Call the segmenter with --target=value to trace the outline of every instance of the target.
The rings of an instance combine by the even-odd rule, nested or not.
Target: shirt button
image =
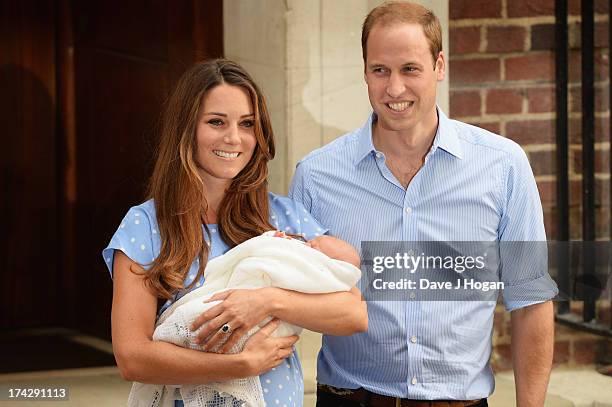
[[[410,341],[412,343],[416,343],[417,341],[417,337],[415,336],[411,336]]]
[[[417,384],[417,378],[415,377],[413,377],[411,381],[412,384],[415,385]]]
[[[409,256],[414,256],[415,252],[413,251],[415,250],[409,249],[407,253]]]
[[[411,292],[409,297],[411,298],[409,299],[414,299],[416,296],[417,295],[413,292]]]
[[[405,211],[409,216],[412,212],[412,208],[410,207],[406,207],[405,210]]]

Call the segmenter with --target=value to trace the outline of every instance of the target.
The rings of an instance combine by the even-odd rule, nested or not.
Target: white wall
[[[286,193],[296,162],[310,151],[363,124],[371,110],[364,81],[360,41],[361,25],[369,10],[382,2],[378,0],[256,0],[224,0],[224,37],[225,55],[243,65],[254,77],[267,97],[278,147],[277,157],[271,164],[270,184],[273,192]],[[448,42],[448,2],[444,0],[419,1],[433,9],[441,20],[444,34],[444,47]],[[448,78],[439,87],[439,103],[444,111],[448,111]]]

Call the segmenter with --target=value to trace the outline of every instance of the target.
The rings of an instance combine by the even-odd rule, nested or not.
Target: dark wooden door
[[[55,46],[54,42],[55,22],[55,9],[53,0],[30,1],[4,0],[0,2],[0,138],[0,269],[0,328],[15,328],[57,324],[60,313],[57,307],[61,277],[58,273],[59,248],[58,239],[59,230],[57,218],[58,206],[57,175],[56,96]]]
[[[78,329],[103,337],[110,337],[111,282],[100,254],[128,208],[142,201],[152,162],[155,128],[162,104],[173,84],[187,67],[197,60],[222,55],[222,0],[79,1],[65,0],[0,0],[0,129],[2,140],[0,159],[0,329],[58,325]]]
[[[152,1],[107,1],[93,2],[73,1],[71,8],[73,25],[74,55],[76,146],[75,152],[76,172],[76,198],[74,224],[74,287],[76,326],[82,331],[104,337],[110,335],[110,310],[112,286],[100,253],[106,245],[129,207],[143,201],[147,179],[152,168],[156,128],[162,105],[171,87],[181,73],[197,59],[208,56],[222,56],[222,37],[221,33],[222,1],[180,1],[156,0]],[[207,9],[200,8],[203,2]]]

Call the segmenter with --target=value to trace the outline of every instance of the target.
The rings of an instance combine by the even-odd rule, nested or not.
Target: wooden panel
[[[222,1],[170,0],[88,2],[72,0],[3,0],[0,4],[0,122],[4,150],[0,155],[0,212],[0,314],[1,328],[63,324],[105,337],[110,334],[111,283],[100,255],[128,207],[142,201],[151,166],[155,139],[153,135],[163,101],[174,82],[194,60],[222,54]]]
[[[0,231],[0,325],[4,328],[56,324],[59,310],[52,305],[58,302],[58,275],[57,172],[55,124],[55,91],[54,2],[49,0],[36,2],[4,1],[0,4],[0,119],[3,151],[0,157],[0,177],[2,196],[0,203]]]
[[[103,337],[110,336],[110,306],[112,290],[111,282],[100,254],[119,224],[129,207],[143,202],[147,179],[151,173],[155,143],[155,127],[158,121],[163,103],[172,84],[194,60],[194,3],[184,0],[172,2],[152,1],[146,3],[146,14],[141,6],[125,5],[121,2],[75,2],[72,12],[75,29],[75,70],[77,154],[77,197],[75,210],[76,284],[78,295],[78,329]],[[207,42],[220,48],[221,39],[220,34]],[[215,7],[220,7],[222,1],[214,1]]]
[[[165,80],[166,66],[128,59],[118,55],[82,48],[77,59],[78,72],[82,77],[77,80],[77,132],[78,136],[77,153],[77,189],[78,193],[76,218],[77,254],[77,285],[80,296],[80,314],[99,316],[95,318],[80,318],[80,329],[100,335],[102,330],[108,334],[111,291],[111,282],[102,260],[100,252],[107,244],[129,206],[143,201],[146,181],[150,171],[154,124],[159,112],[165,91]]]
[[[167,5],[174,3],[163,0],[133,0],[127,1],[117,0],[95,1],[77,1],[72,1],[73,7],[75,38],[78,44],[107,50],[136,57],[164,61],[168,60],[167,23]],[[183,1],[177,1],[177,8]]]

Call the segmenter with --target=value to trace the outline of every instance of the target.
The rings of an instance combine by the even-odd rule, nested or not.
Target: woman
[[[149,201],[131,208],[103,254],[113,278],[112,339],[117,364],[124,379],[146,383],[173,384],[205,383],[259,375],[267,405],[301,405],[303,396],[301,368],[292,348],[298,337],[274,338],[270,336],[279,322],[273,320],[250,339],[240,354],[219,354],[194,351],[151,339],[157,314],[190,290],[204,282],[204,269],[208,260],[224,253],[230,248],[267,230],[278,229],[310,238],[325,232],[302,206],[284,197],[275,196],[267,191],[267,163],[274,155],[273,135],[264,99],[259,89],[243,69],[231,61],[219,59],[197,64],[182,76],[166,106],[157,161],[150,183]],[[269,316],[315,331],[336,335],[347,335],[367,329],[367,313],[357,288],[347,292],[327,294],[304,294],[270,287],[256,290],[236,290],[223,294],[221,303],[201,315],[193,329],[206,322],[210,323],[201,333],[203,348],[211,347],[225,335],[230,335],[225,348],[229,347],[251,328]],[[158,310],[158,298],[167,300]]]

